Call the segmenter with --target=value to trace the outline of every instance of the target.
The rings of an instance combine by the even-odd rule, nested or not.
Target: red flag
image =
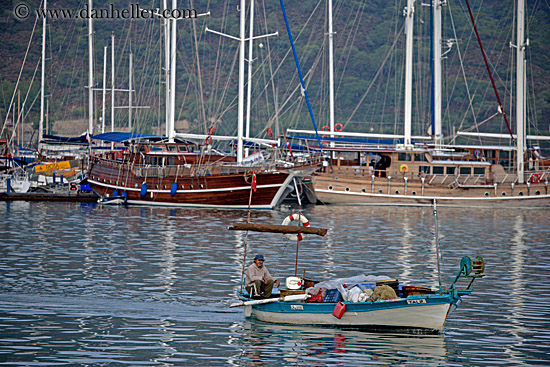
[[[254,170],[252,180],[252,186],[253,192],[256,192],[257,187],[256,182],[256,174]]]

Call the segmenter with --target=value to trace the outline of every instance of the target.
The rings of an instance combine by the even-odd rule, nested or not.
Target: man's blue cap
[[[265,261],[264,256],[261,254],[257,255],[254,257],[254,261],[255,260]]]

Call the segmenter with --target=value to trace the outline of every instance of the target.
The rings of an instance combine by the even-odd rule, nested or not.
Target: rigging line
[[[16,84],[14,88],[14,90],[8,109],[4,123],[1,130],[0,131],[0,136],[2,136],[7,125],[8,120],[13,104],[17,91],[22,74],[26,61],[29,51],[31,43],[36,27],[38,20],[39,17],[36,17],[35,22],[33,26],[33,29],[30,36],[25,54],[20,70]]]
[[[196,27],[196,19],[192,18],[192,23],[193,35],[195,46],[195,58],[197,70],[198,75],[197,75],[199,87],[199,101],[203,122],[203,126],[204,132],[207,132],[207,128],[206,115],[203,96],[202,76],[201,72],[199,56],[199,51],[197,34]],[[193,0],[191,0],[190,5],[191,9],[194,9],[194,5]]]
[[[373,85],[375,80],[377,79],[384,67],[387,60],[393,51],[399,39],[400,38],[396,37],[392,45],[386,54],[382,62],[382,64],[378,69],[367,89],[359,101],[348,119],[344,124],[345,127],[351,120],[368,94]],[[405,26],[405,21],[403,24],[398,34],[402,34],[403,30]]]
[[[298,33],[294,39],[296,41],[300,38],[305,31],[307,26],[311,22],[321,3],[321,1],[319,1]],[[272,79],[277,75],[279,75],[279,72],[282,68],[286,60],[289,56],[292,50],[293,49],[289,48],[281,59],[275,71],[270,74],[272,74],[271,79]],[[294,82],[295,74],[293,74],[289,84],[291,86],[295,84]],[[269,46],[269,38],[267,38],[268,44]],[[306,75],[310,73],[308,72]],[[280,109],[282,109],[282,105]]]
[[[353,29],[349,32],[348,36],[344,45],[344,49],[348,50],[347,52],[343,52],[338,61],[336,67],[343,63],[342,69],[338,83],[335,89],[335,99],[336,99],[342,87],[343,89],[344,80],[351,53],[353,48],[348,45],[353,45],[357,37],[360,27],[360,21],[364,14],[363,9],[366,6],[367,2],[364,2],[364,5],[361,5],[355,14],[355,17],[353,21]]]
[[[474,120],[474,126],[478,126],[477,121],[477,117],[474,110],[472,101],[472,97],[470,91],[468,82],[465,73],[464,68],[464,64],[462,54],[460,50],[460,47],[457,42],[457,53],[460,61],[462,74],[466,88],[466,92],[468,96],[469,109],[472,111],[472,115]],[[451,25],[455,39],[457,39],[456,29],[452,12],[451,7],[450,0],[448,0],[449,4],[448,8],[451,22]],[[461,122],[459,126],[459,130],[462,128],[465,118],[467,111],[466,111]],[[451,140],[454,143],[456,140],[457,136],[453,136]],[[451,89],[454,90],[454,87]],[[456,86],[456,80],[455,83]]]
[[[28,110],[27,115],[32,107],[32,105],[28,109],[24,109],[28,98],[31,91],[31,88],[37,73],[38,69],[41,64],[41,58],[39,58],[36,66],[26,94],[22,104],[23,111],[24,110]],[[8,141],[8,147],[12,147],[11,146],[15,138],[15,134],[11,134],[10,138]],[[18,118],[16,123],[14,127],[14,131],[17,131],[21,119]],[[40,93],[38,93],[34,100],[35,101]]]
[[[504,118],[509,132],[512,140],[514,140],[513,134],[506,116],[504,109],[502,108],[502,104],[489,66],[481,41],[475,22],[472,12],[470,7],[469,0],[466,0],[466,2],[470,16],[478,42],[480,46],[480,49],[482,53],[493,87],[495,93],[499,104],[499,108]],[[520,47],[520,45],[517,46]]]
[[[212,72],[213,77],[211,82],[210,87],[212,91],[211,104],[209,104],[209,115],[214,117],[214,120],[217,121],[217,115],[221,107],[221,102],[214,106],[214,101],[223,101],[223,95],[225,94],[225,89],[221,91],[222,97],[218,97],[219,93],[219,89],[217,87],[220,83],[222,73],[221,70],[221,64],[220,60],[222,59],[221,54],[223,49],[225,48],[221,46],[226,44],[222,41],[226,38],[224,37],[218,37],[216,52],[216,58],[213,73]],[[224,2],[224,9],[222,14],[221,23],[220,27],[221,31],[225,32],[226,24],[226,20],[228,17],[228,7],[230,2]],[[233,63],[230,70],[233,70],[234,66]],[[235,58],[234,61],[235,64]]]

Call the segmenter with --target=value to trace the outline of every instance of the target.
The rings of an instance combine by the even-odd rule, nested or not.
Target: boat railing
[[[151,165],[133,164],[126,160],[119,159],[115,160],[98,156],[92,157],[92,163],[121,170],[125,170],[132,169],[136,176],[141,177],[158,177],[160,178],[179,175],[184,176],[205,176],[215,174],[249,174],[255,170],[274,170],[280,167],[275,160],[267,160],[256,165],[247,166],[237,165],[236,163],[218,162],[202,162],[198,164],[172,165],[162,165],[164,166]],[[322,159],[321,154],[315,155],[289,157],[283,161],[293,167],[311,164],[320,164]]]

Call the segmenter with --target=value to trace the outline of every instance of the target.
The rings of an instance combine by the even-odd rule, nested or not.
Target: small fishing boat
[[[286,283],[287,289],[280,289],[272,293],[272,298],[260,299],[252,298],[242,286],[237,292],[239,302],[233,303],[229,307],[244,307],[245,316],[269,323],[324,326],[379,331],[389,330],[401,332],[430,333],[438,333],[442,331],[449,314],[461,301],[461,297],[472,293],[474,280],[484,276],[485,264],[483,258],[477,255],[472,261],[470,257],[464,256],[461,261],[457,275],[448,288],[442,287],[439,279],[439,289],[433,290],[429,287],[399,284],[399,280],[368,276],[362,276],[317,283],[298,277],[288,277]],[[301,233],[325,235],[326,230],[304,226],[267,226],[266,225],[242,224],[234,224],[229,229],[284,233],[288,237],[299,238]],[[439,258],[439,239],[437,235],[437,210],[434,202],[434,215],[436,219],[436,238]],[[300,219],[299,223],[309,223],[302,214],[290,216]]]

